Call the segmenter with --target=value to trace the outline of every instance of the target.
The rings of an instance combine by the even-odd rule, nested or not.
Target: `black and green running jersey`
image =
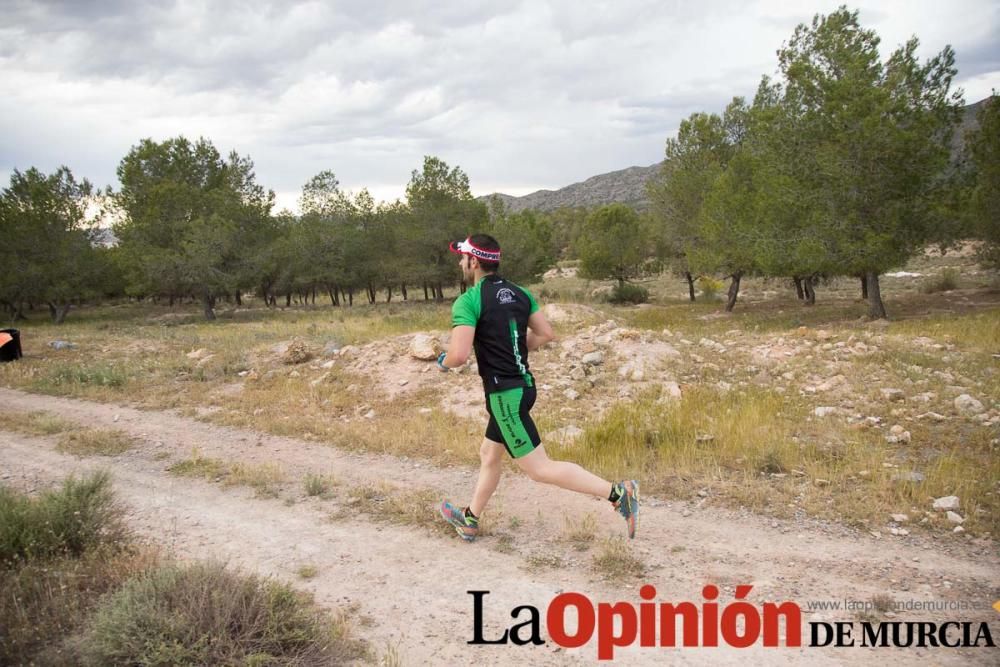
[[[479,371],[487,394],[505,389],[533,386],[534,382],[528,366],[527,329],[529,316],[538,310],[538,304],[528,291],[496,275],[487,275],[458,298],[453,305],[452,327],[464,325],[475,327],[474,346]]]

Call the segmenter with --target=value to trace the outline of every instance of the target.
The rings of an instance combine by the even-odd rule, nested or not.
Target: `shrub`
[[[9,566],[28,559],[48,558],[63,555],[78,556],[104,545],[113,546],[124,540],[127,534],[120,507],[116,504],[110,485],[110,476],[104,471],[78,481],[74,476],[67,479],[60,489],[47,492],[35,500],[0,487],[0,563]]]
[[[171,564],[151,570],[130,580],[119,590],[103,599],[80,643],[84,664],[99,665],[118,664],[165,665],[324,665],[344,663],[360,655],[361,646],[347,638],[347,623],[343,620],[332,622],[313,604],[308,596],[276,582],[233,572],[221,564],[196,564],[185,566]]]
[[[700,276],[697,281],[701,292],[702,300],[707,301],[713,301],[717,299],[720,291],[722,290],[724,283],[708,276]]]
[[[0,645],[0,665],[60,665],[79,664],[71,638],[85,623],[101,595],[117,588],[132,575],[148,567],[156,558],[155,553],[130,549],[99,548],[79,558],[68,557],[26,562],[14,569],[0,568]]]
[[[926,294],[951,291],[958,288],[959,272],[953,268],[945,268],[938,276],[926,279],[921,286],[921,291]]]
[[[646,303],[649,299],[649,294],[648,290],[641,286],[628,283],[623,283],[614,287],[608,297],[608,302],[616,304],[621,304],[625,303],[634,304]]]

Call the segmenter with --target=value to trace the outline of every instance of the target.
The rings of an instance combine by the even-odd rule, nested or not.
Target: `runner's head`
[[[494,273],[499,270],[500,258],[500,246],[496,239],[486,234],[473,234],[463,241],[455,241],[450,244],[450,251],[461,255],[460,265],[467,280],[473,273],[477,264],[483,273]]]

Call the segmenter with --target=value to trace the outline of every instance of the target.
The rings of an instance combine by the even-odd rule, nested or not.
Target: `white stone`
[[[571,388],[565,391],[564,394],[565,397],[570,400],[577,400],[581,394],[575,390]]]
[[[905,523],[909,521],[909,518],[907,514],[891,514],[890,516],[891,520],[897,523]]]
[[[965,518],[953,511],[946,511],[946,517],[950,523],[960,524],[964,523]]]
[[[902,528],[891,527],[888,529],[891,534],[898,536],[905,536],[909,535],[908,529]]]
[[[437,339],[427,334],[419,333],[412,337],[409,347],[409,353],[411,357],[421,360],[429,361],[436,360],[440,352],[440,346]]]
[[[604,354],[600,351],[594,351],[588,353],[583,356],[581,360],[584,364],[593,366],[601,364],[604,360]]]
[[[967,415],[976,415],[982,413],[985,408],[981,402],[967,394],[962,394],[953,400],[956,410],[961,413]]]
[[[839,408],[835,407],[825,406],[820,406],[813,409],[813,414],[817,417],[824,417],[837,414],[839,412]]]
[[[957,496],[946,496],[938,498],[933,501],[933,509],[946,511],[959,509],[960,501]]]
[[[962,533],[966,530],[961,526],[957,526],[953,529],[953,533]]]

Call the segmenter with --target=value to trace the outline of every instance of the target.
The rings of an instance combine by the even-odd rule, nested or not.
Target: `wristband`
[[[447,352],[441,352],[437,359],[437,364],[440,369],[444,371],[448,371],[449,367],[445,366],[443,362],[447,355]]]

